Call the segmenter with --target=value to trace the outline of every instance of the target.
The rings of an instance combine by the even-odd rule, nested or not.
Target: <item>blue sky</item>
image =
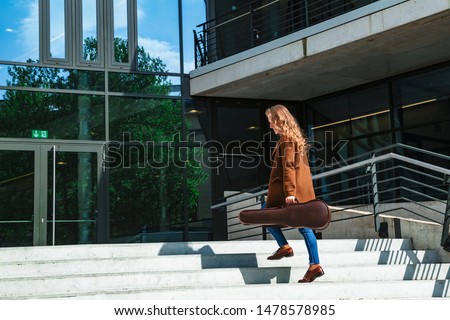
[[[178,65],[179,59],[178,16],[174,10],[179,0],[137,0],[138,6],[138,41],[151,55],[160,57],[171,72],[179,72]],[[2,0],[2,10],[0,10],[0,43],[1,47],[0,60],[8,60],[24,62],[27,58],[38,59],[38,15],[37,0]],[[195,26],[205,21],[205,9],[204,0],[183,0],[184,56],[186,74],[194,68],[193,30]],[[62,27],[62,15],[50,13],[50,22],[60,21],[53,24],[51,31],[51,48],[53,56],[62,55],[64,34]],[[125,0],[113,0],[119,16],[124,18],[115,22],[116,31],[125,30]],[[87,14],[84,22],[86,33],[95,32],[95,14]],[[62,11],[63,0],[50,0],[55,12]],[[96,0],[83,0],[88,3]]]

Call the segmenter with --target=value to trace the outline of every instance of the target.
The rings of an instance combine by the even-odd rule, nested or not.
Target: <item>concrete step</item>
[[[162,255],[175,255],[198,254],[204,255],[238,253],[271,253],[277,249],[276,241],[271,240],[257,240],[253,241],[225,241],[160,243],[91,245],[61,246],[26,247],[4,248],[0,248],[0,262],[25,261],[35,260],[38,261],[66,259],[92,259],[109,258],[132,257],[146,257]],[[319,240],[318,243],[320,252],[343,252],[366,251],[386,251],[412,249],[411,241],[408,239],[351,239],[347,240]],[[305,252],[305,245],[303,240],[291,240],[290,243],[296,252],[301,251]]]
[[[450,298],[450,280],[411,280],[359,282],[324,282],[316,281],[308,284],[288,283],[266,284],[256,284],[241,286],[198,286],[192,287],[129,289],[120,288],[119,290],[104,290],[98,289],[87,292],[67,292],[58,294],[56,298],[70,299],[135,300],[241,300],[286,300],[286,296],[290,300],[302,300],[311,299],[315,300],[376,299],[415,299]],[[50,299],[56,297],[47,293],[42,295],[17,296],[13,299]]]
[[[450,280],[426,280],[424,281],[395,281],[357,282],[338,283],[332,282],[315,282],[308,284],[263,284],[244,286],[222,287],[213,287],[206,290],[202,288],[187,288],[171,290],[147,290],[139,292],[109,292],[86,296],[80,296],[76,298],[103,299],[156,299],[170,300],[174,299],[201,300],[285,300],[287,296],[291,300],[313,299],[318,300],[325,299],[329,300],[350,299],[414,299],[450,297]]]
[[[287,283],[296,284],[307,268],[289,267],[266,267],[264,268],[245,268],[213,269],[189,271],[130,272],[114,273],[100,273],[85,275],[62,275],[42,277],[14,278],[0,280],[1,293],[0,298],[7,299],[22,297],[53,297],[85,295],[93,289],[97,291],[142,290],[149,290],[164,289],[177,290],[185,288],[200,287],[204,288],[255,285],[256,284],[278,284]],[[411,264],[390,266],[386,265],[372,266],[342,267],[333,267],[325,268],[326,274],[314,283],[330,282],[335,283],[365,282],[369,285],[377,281],[426,280],[450,280],[450,264]]]
[[[186,271],[210,269],[239,268],[288,267],[298,267],[305,268],[308,264],[308,256],[306,252],[297,253],[294,257],[273,261],[267,260],[268,253],[248,253],[176,255],[172,255],[144,257],[129,257],[89,259],[23,261],[19,262],[0,263],[0,279],[28,278],[64,275],[83,275],[110,274],[128,272]],[[434,263],[439,261],[438,251],[433,250],[400,250],[392,251],[327,252],[320,253],[321,262],[323,266],[331,267],[336,266],[341,267],[345,266],[388,265],[394,265],[428,263]]]
[[[275,241],[249,241],[90,245],[68,246],[8,248],[0,249],[0,299],[45,299],[49,298],[108,299],[239,299],[284,299],[287,293],[291,298],[328,299],[417,298],[448,297],[448,283],[450,276],[450,264],[440,264],[437,250],[413,250],[409,240],[399,239],[389,239],[371,240],[358,239],[354,240],[319,240],[320,259],[326,274],[311,284],[300,284],[296,282],[305,273],[308,263],[308,256],[303,240],[290,241],[295,250],[295,257],[269,262],[267,258],[276,248]],[[404,288],[403,295],[393,284]],[[304,293],[310,288],[314,288],[313,293]],[[298,290],[302,286],[308,286],[307,290]]]

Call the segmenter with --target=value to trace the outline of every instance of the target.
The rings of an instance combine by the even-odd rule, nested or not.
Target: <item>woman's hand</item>
[[[288,204],[293,204],[297,202],[297,201],[295,196],[289,196],[285,198],[285,203]]]

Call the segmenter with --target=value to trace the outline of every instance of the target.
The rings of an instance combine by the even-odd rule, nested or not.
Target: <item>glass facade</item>
[[[387,83],[377,86],[365,88],[334,96],[327,99],[319,99],[316,101],[305,102],[310,111],[312,120],[309,137],[324,148],[319,148],[315,156],[325,160],[325,162],[331,164],[332,158],[337,156],[332,153],[326,152],[326,150],[331,150],[336,142],[344,140],[353,142],[345,145],[340,151],[340,157],[346,158],[384,146],[388,145],[392,142],[389,135],[385,136],[382,134],[389,132],[391,128],[390,113],[389,91]],[[367,138],[375,136],[379,138]]]
[[[0,119],[1,128],[0,131],[0,137],[15,138],[31,138],[34,130],[44,130],[48,132],[46,138],[55,139],[80,140],[105,140],[105,100],[104,96],[61,93],[38,91],[34,92],[17,90],[5,90],[2,111],[3,115]]]
[[[11,1],[2,2],[0,43],[4,49],[0,53],[0,185],[2,207],[0,218],[0,246],[6,246],[145,241],[194,239],[211,239],[211,213],[206,208],[211,204],[209,171],[203,166],[203,148],[190,141],[188,133],[194,131],[199,138],[204,127],[198,120],[202,116],[188,113],[186,109],[191,102],[184,73],[192,70],[194,63],[192,31],[197,23],[205,19],[205,4],[203,0],[188,1],[174,0],[81,0],[35,0]],[[189,13],[185,21],[182,16],[183,9]]]
[[[450,66],[444,66],[427,72],[418,74],[403,78],[393,82],[393,98],[395,110],[403,126],[401,131],[403,143],[444,154],[450,155],[449,140],[450,102]]]
[[[450,137],[449,133],[450,103],[450,88],[449,84],[450,70],[448,63],[442,65],[421,70],[384,81],[380,84],[368,85],[361,88],[353,88],[344,92],[306,102],[307,111],[311,120],[310,135],[317,147],[314,151],[315,157],[326,161],[318,163],[317,172],[324,170],[327,166],[331,166],[339,161],[378,149],[395,143],[399,143],[450,156]],[[404,151],[406,156],[445,168],[449,167],[448,161],[436,157]],[[429,200],[411,191],[403,191],[395,196],[400,199],[403,197],[420,201]],[[346,198],[356,197],[351,190],[361,188],[361,181],[349,181],[345,187],[349,191]],[[420,181],[425,185],[437,188],[446,188],[442,184],[426,177],[422,177]],[[392,184],[393,172],[387,173],[380,167],[379,178]],[[342,174],[340,180],[352,179],[346,174]],[[380,194],[381,199],[393,196],[386,194]],[[342,188],[341,184],[336,184],[334,188]],[[409,183],[405,181],[402,186],[407,187]],[[328,199],[336,202],[340,199]]]

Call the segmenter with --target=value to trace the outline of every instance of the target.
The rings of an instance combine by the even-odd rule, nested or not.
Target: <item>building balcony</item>
[[[379,0],[332,18],[222,58],[213,59],[213,48],[209,47],[210,61],[190,73],[190,88],[192,96],[300,101],[313,98],[411,71],[450,60],[450,3],[446,0],[436,0],[432,2],[411,0]]]

